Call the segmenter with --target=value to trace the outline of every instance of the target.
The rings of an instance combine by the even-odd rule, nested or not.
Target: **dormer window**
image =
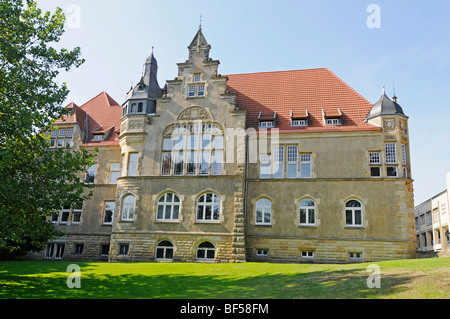
[[[261,128],[274,128],[276,125],[276,113],[275,111],[273,115],[263,115],[261,111],[258,117],[258,127]]]
[[[305,114],[294,114],[292,110],[290,112],[290,119],[291,127],[304,127],[308,126],[308,111],[306,110]]]
[[[324,125],[342,125],[342,117],[343,115],[339,108],[338,107],[337,112],[329,111],[325,112],[322,108],[322,112]]]
[[[104,136],[106,135],[103,134],[97,134],[96,136],[95,134],[93,140],[96,141],[100,141],[104,140]]]

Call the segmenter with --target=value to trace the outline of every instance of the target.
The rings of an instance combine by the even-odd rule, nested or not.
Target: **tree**
[[[61,236],[63,234],[55,230],[48,217],[54,215],[61,207],[71,205],[90,198],[91,194],[87,189],[94,186],[81,180],[81,172],[94,163],[94,154],[89,154],[85,149],[75,152],[68,149],[49,149],[49,140],[44,134],[52,129],[52,123],[70,112],[62,105],[69,92],[65,83],[58,84],[56,78],[61,70],[69,71],[73,67],[79,67],[84,61],[78,47],[70,51],[66,49],[57,50],[50,45],[58,42],[64,31],[64,15],[59,7],[54,14],[47,12],[43,13],[32,0],[1,0],[0,5],[0,258],[9,257],[22,254],[28,250],[42,248],[48,240]]]

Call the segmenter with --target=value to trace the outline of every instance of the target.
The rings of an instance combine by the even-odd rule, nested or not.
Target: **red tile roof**
[[[78,123],[82,132],[85,132],[86,126],[86,113],[87,115],[87,123],[88,139],[83,141],[85,146],[90,145],[119,145],[114,132],[120,128],[120,122],[122,111],[122,106],[119,104],[104,91],[79,107],[73,102],[65,107],[72,107],[75,111],[72,115],[64,117],[64,119],[56,121],[55,123]],[[93,141],[94,133],[103,131],[106,133],[113,129],[114,129],[107,139],[100,141]]]
[[[325,68],[313,69],[228,75],[227,88],[231,93],[237,93],[236,107],[247,111],[246,127],[258,128],[258,117],[261,111],[261,117],[271,117],[276,110],[276,127],[281,131],[305,131],[309,132],[318,131],[342,131],[365,130],[379,130],[379,128],[367,123],[363,122],[373,105],[355,91],[329,70]],[[290,127],[291,109],[294,117],[303,117],[308,111],[308,127]],[[323,125],[323,112],[329,117],[339,116],[341,111],[342,125]]]

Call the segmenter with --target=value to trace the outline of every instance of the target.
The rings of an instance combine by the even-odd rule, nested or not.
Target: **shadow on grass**
[[[225,275],[165,274],[145,275],[131,274],[117,275],[81,273],[81,288],[68,288],[66,283],[70,273],[63,273],[69,263],[55,263],[55,265],[50,265],[42,275],[37,276],[35,270],[30,263],[29,275],[23,267],[20,274],[10,271],[0,271],[0,298],[22,298],[31,299],[38,298],[42,299],[85,298],[114,299],[118,298],[181,299],[258,299],[325,298],[329,299],[340,298],[388,298],[407,289],[405,285],[410,282],[411,277],[405,274],[384,274],[381,279],[381,288],[368,289],[367,284],[368,271],[354,269],[348,270],[302,272],[291,274],[270,274],[235,278]]]

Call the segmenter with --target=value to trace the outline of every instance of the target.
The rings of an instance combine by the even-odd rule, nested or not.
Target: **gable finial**
[[[383,85],[382,88],[382,95],[386,94],[385,93],[385,85]]]
[[[199,29],[203,28],[202,27],[202,14],[200,14],[200,20]]]

